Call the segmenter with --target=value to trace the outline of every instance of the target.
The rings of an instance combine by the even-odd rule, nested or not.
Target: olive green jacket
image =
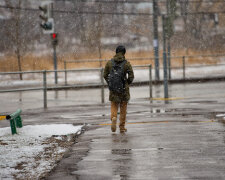
[[[128,102],[130,98],[129,85],[133,82],[134,76],[133,70],[131,65],[130,62],[127,61],[124,66],[124,71],[126,76],[125,77],[125,92],[123,93],[117,93],[110,91],[109,97],[109,101],[111,101],[119,103],[123,101]],[[108,84],[108,77],[112,68],[112,64],[111,60],[109,61],[108,61],[105,67],[104,72],[104,78]],[[125,56],[121,53],[117,53],[112,59],[117,63],[119,63],[125,60]]]

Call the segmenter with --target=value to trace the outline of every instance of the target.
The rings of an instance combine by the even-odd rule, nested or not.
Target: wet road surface
[[[225,94],[224,92],[225,86],[225,82],[210,82],[208,83],[195,83],[173,84],[169,85],[169,97],[173,98],[184,99],[212,99],[225,98]],[[100,104],[101,102],[101,89],[83,89],[79,90],[70,90],[62,91],[64,90],[56,91],[48,91],[47,96],[48,101],[47,102],[49,107],[81,105]],[[27,92],[24,92],[8,93],[0,93],[0,113],[13,112],[20,108],[23,110],[34,109],[43,107],[43,91],[31,91]],[[131,87],[131,102],[135,102],[145,100],[149,97],[149,86],[141,86],[139,87]],[[164,97],[164,88],[162,84],[157,86],[153,86],[153,98],[160,98]],[[109,90],[105,89],[105,102],[108,102],[108,91]],[[152,103],[158,103],[156,100]]]
[[[207,85],[208,89],[193,84],[184,90],[180,85],[173,89],[176,98],[166,101],[159,98],[151,101],[147,100],[147,95],[140,95],[132,100],[128,106],[127,125],[128,132],[124,134],[120,134],[118,129],[116,133],[112,133],[110,129],[110,107],[109,103],[103,104],[94,104],[62,106],[51,107],[46,110],[40,109],[25,110],[23,113],[24,125],[31,124],[66,123],[82,124],[86,123],[86,131],[77,138],[76,142],[64,157],[46,179],[53,180],[67,180],[71,179],[88,180],[101,180],[113,179],[117,180],[134,179],[138,180],[147,179],[225,179],[225,125],[221,119],[216,118],[216,114],[224,114],[225,108],[225,99],[223,87],[225,84],[219,83],[216,89],[215,84]],[[140,87],[139,92],[144,91],[143,87]],[[0,126],[7,126],[2,121]],[[161,93],[161,89],[157,90]]]
[[[91,107],[93,115],[82,119],[88,122],[87,131],[78,138],[76,143],[47,179],[75,179],[88,180],[95,179],[99,180],[116,179],[186,179],[225,179],[225,125],[213,116],[223,112],[223,108],[219,109],[218,101],[210,102],[206,101],[202,102],[192,100],[189,104],[187,101],[179,101],[179,103],[160,104],[154,105],[147,103],[131,103],[128,108],[127,126],[128,130],[127,134],[113,133],[110,131],[109,120],[109,114],[105,114],[97,117],[95,113],[99,107]],[[106,105],[101,107],[103,113],[107,113],[110,105]],[[83,111],[89,112],[89,107],[84,107]],[[83,114],[81,108],[79,113]]]

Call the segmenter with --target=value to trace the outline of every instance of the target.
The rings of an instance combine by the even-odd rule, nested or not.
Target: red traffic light
[[[52,43],[55,47],[58,43],[57,33],[52,33],[51,35],[52,41]]]
[[[55,33],[52,34],[52,39],[56,39],[57,38],[57,34]]]

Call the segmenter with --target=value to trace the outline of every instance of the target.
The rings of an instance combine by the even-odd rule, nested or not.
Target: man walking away
[[[116,49],[116,55],[109,61],[107,63],[104,70],[104,78],[106,81],[109,87],[110,92],[109,97],[109,101],[111,101],[111,119],[112,123],[111,128],[112,132],[116,132],[117,116],[118,109],[120,106],[120,125],[119,123],[120,132],[123,133],[127,131],[127,129],[125,128],[127,105],[130,98],[129,85],[133,82],[134,76],[133,70],[131,64],[125,59],[125,55],[126,51],[125,47],[120,45]]]

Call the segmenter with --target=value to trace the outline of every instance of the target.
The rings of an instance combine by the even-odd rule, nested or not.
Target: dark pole
[[[166,45],[166,41],[165,26],[165,15],[162,15],[162,19],[163,33],[163,61],[164,77],[164,98],[168,98],[168,86],[167,71],[167,58]]]
[[[18,11],[16,21],[16,51],[18,63],[19,72],[23,71],[22,70],[21,63],[21,51],[20,53],[21,46],[21,42],[20,27],[21,19],[20,15],[21,13],[22,12]],[[19,0],[18,5],[19,9],[21,6],[21,0]],[[20,76],[20,80],[23,80],[22,73],[20,73],[19,76]]]
[[[160,80],[159,67],[159,49],[158,34],[158,8],[156,0],[153,0],[153,25],[154,37],[153,44],[154,48],[155,64],[155,78],[157,81]]]
[[[171,50],[170,41],[170,37],[167,42],[167,52],[168,58],[167,56],[168,62],[168,69],[169,73],[168,71],[169,75],[169,80],[171,80]]]
[[[57,69],[57,62],[56,49],[56,44],[53,43],[53,59],[54,63],[55,77],[55,84],[58,84]]]
[[[167,55],[168,65],[169,77],[169,81],[171,78],[171,63],[170,58],[171,60],[170,56],[171,54],[170,50],[171,52],[170,43],[170,36],[168,37],[167,46],[167,53],[168,57]],[[170,13],[170,9],[169,0],[167,0],[167,15],[170,15],[168,16],[172,15]]]
[[[58,43],[57,36],[57,34],[55,38],[54,39],[52,35],[52,39],[53,51],[53,59],[55,74],[55,84],[58,84],[57,68],[57,60],[56,47]],[[54,9],[53,4],[52,2],[52,9],[51,7],[52,10],[51,12],[51,16],[53,19],[54,15],[53,7]],[[54,27],[54,31],[55,33],[55,29]]]

